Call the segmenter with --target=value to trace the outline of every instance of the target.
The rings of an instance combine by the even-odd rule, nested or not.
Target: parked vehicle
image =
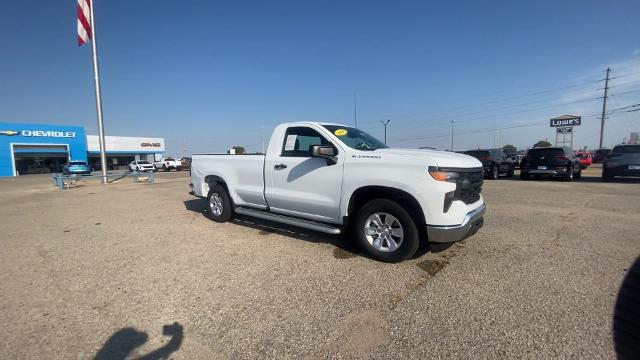
[[[521,151],[517,153],[507,153],[507,156],[513,160],[515,169],[520,169],[521,162],[525,155],[526,151]]]
[[[194,195],[207,198],[209,218],[217,222],[227,221],[236,213],[279,222],[331,234],[339,234],[350,229],[361,246],[375,258],[385,261],[400,261],[413,256],[418,247],[421,235],[426,233],[428,241],[433,244],[455,242],[473,234],[482,226],[485,206],[481,193],[482,183],[482,164],[474,157],[448,152],[412,149],[390,149],[382,142],[356,128],[340,125],[301,122],[281,124],[275,128],[265,155],[194,154],[191,171],[191,184]]]
[[[64,175],[81,174],[91,174],[91,170],[90,170],[88,165],[87,162],[83,161],[69,161],[68,163],[63,166],[62,171]]]
[[[595,163],[602,163],[604,160],[606,156],[611,150],[609,149],[603,149],[605,148],[596,150],[593,156],[592,162]]]
[[[640,145],[616,145],[607,155],[604,160],[603,164],[602,181],[608,181],[612,180],[617,176],[640,176]]]
[[[145,160],[134,160],[136,161],[132,161],[129,165],[129,169],[130,171],[139,172],[154,171],[154,165],[149,162]]]
[[[580,163],[573,150],[568,147],[541,147],[528,150],[524,159],[523,157],[521,168],[521,179],[528,179],[532,174],[537,178],[545,176],[561,178],[567,181],[571,181],[575,178],[580,178],[582,173],[582,168]]]
[[[170,157],[165,157],[167,158],[163,158],[159,161],[154,162],[154,170],[157,171],[161,170],[166,171],[170,171],[173,169],[180,171],[181,169],[181,163]]]
[[[585,169],[592,165],[592,156],[591,152],[583,151],[576,151],[576,156],[580,162],[583,170],[584,169]]]
[[[510,158],[504,153],[502,149],[479,149],[477,150],[472,150],[464,151],[464,154],[472,156],[476,158],[482,162],[484,173],[489,178],[494,180],[498,178],[499,174],[504,174],[508,177],[513,177],[515,166],[514,160]]]
[[[181,162],[180,163],[180,170],[190,170],[191,166],[192,158],[190,157],[183,157],[177,161]]]

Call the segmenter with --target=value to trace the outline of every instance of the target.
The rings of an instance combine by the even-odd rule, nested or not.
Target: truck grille
[[[481,169],[477,171],[469,172],[463,172],[457,182],[457,190],[458,194],[457,198],[462,201],[466,204],[471,204],[479,200],[483,182],[483,173]]]

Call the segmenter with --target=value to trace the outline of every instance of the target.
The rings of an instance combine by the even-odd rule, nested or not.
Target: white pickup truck
[[[159,161],[154,162],[154,170],[157,171],[161,170],[166,171],[170,171],[173,169],[180,171],[182,166],[181,162],[169,157],[165,157],[167,158],[163,158]]]
[[[391,149],[380,141],[358,129],[347,126],[312,122],[284,123],[276,127],[271,137],[266,155],[193,154],[190,184],[194,195],[207,198],[209,218],[218,222],[228,221],[236,213],[274,221],[331,234],[339,234],[350,230],[361,246],[376,259],[392,262],[404,260],[414,255],[422,238],[433,244],[456,242],[474,234],[483,224],[485,205],[480,193],[483,182],[482,163],[470,156],[449,152],[414,149]]]

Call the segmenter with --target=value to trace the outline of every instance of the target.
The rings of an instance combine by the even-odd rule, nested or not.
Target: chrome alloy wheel
[[[381,212],[370,215],[365,222],[365,236],[367,240],[376,250],[384,252],[392,252],[398,249],[401,245],[404,238],[404,233],[402,225],[397,218],[387,213]]]
[[[223,202],[221,196],[217,193],[213,193],[212,195],[211,193],[209,204],[211,212],[214,216],[219,216],[222,214],[223,210]]]

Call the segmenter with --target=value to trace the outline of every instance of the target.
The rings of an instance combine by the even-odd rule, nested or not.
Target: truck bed
[[[264,170],[265,155],[240,155],[218,154],[193,154],[192,159],[191,171],[192,173],[192,179],[198,179],[200,183],[193,183],[195,195],[204,197],[207,196],[208,188],[204,182],[206,174],[218,176],[227,182],[235,185],[231,190],[231,196],[237,205],[250,205],[260,207],[266,207],[266,202],[264,196]]]

